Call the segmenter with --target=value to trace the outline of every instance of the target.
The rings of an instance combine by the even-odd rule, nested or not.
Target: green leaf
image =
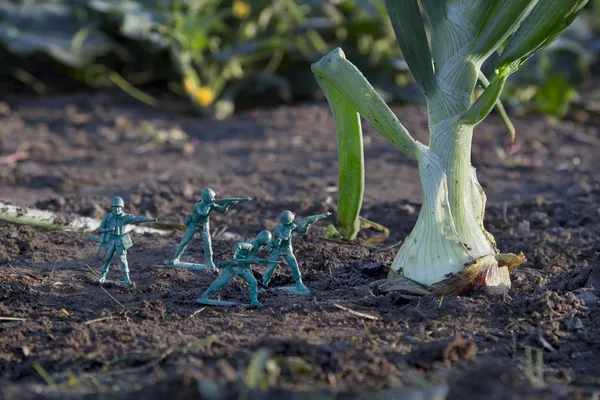
[[[513,34],[523,21],[529,14],[536,4],[538,0],[494,0],[478,32],[472,54],[477,56],[484,60],[507,40],[509,36]]]
[[[419,151],[417,144],[387,105],[359,70],[346,59],[342,49],[336,48],[322,58],[319,62],[312,64],[311,69],[316,76],[326,81],[335,87],[355,109],[385,137],[400,150],[406,154],[415,156]]]
[[[576,17],[578,12],[587,2],[587,0],[545,0],[537,5],[515,33],[510,39],[502,52],[501,57],[498,63],[499,67],[510,66],[514,70],[517,68],[534,54],[551,44],[561,33],[563,33]]]
[[[22,56],[28,56],[38,51],[47,54],[56,60],[71,67],[80,68],[87,66],[93,62],[96,58],[115,50],[117,45],[95,27],[95,23],[78,17],[69,6],[57,4],[24,4],[0,3],[0,43],[12,53]]]
[[[369,121],[384,136],[403,152],[415,156],[420,152],[419,143],[414,141],[408,132],[358,69],[346,59],[341,49],[337,48],[329,53],[318,62],[313,64],[311,68],[328,100],[334,116],[338,140],[339,174],[338,193],[338,221],[342,235],[350,239],[355,238],[361,226],[359,217],[364,191],[364,162],[361,125],[359,114]]]
[[[495,107],[497,103],[507,78],[510,74],[508,69],[503,69],[494,79],[477,100],[464,115],[461,119],[462,123],[473,126],[476,125],[484,119],[491,111]]]
[[[515,143],[514,142],[516,136],[516,132],[515,128],[506,111],[500,99],[498,99],[495,106],[498,113],[508,129],[511,138],[511,142]],[[490,83],[483,73],[480,70],[479,76],[479,80],[485,89],[490,85]]]
[[[437,24],[443,23],[443,21],[446,17],[446,2],[443,0],[421,0],[422,5],[428,16],[431,24],[434,29]]]
[[[431,53],[425,30],[424,23],[417,0],[385,0],[392,25],[402,53],[408,64],[412,74],[419,85],[424,94],[428,97],[432,95],[436,88],[436,83],[433,69]]]
[[[273,36],[267,39],[263,39],[252,41],[247,41],[229,50],[224,50],[214,54],[213,59],[217,61],[228,61],[238,57],[250,55],[267,50],[271,53],[276,50],[281,49],[287,50],[288,46],[288,42],[283,37]]]
[[[552,115],[558,118],[563,118],[568,111],[569,106],[571,102],[577,95],[577,93],[570,83],[560,74],[552,74],[546,81],[537,91],[533,99],[537,110],[544,113]]]
[[[364,159],[362,129],[359,114],[349,102],[345,99],[344,95],[337,90],[334,85],[321,78],[316,78],[328,101],[334,117],[338,144],[338,160],[339,166],[337,219],[340,232],[345,239],[354,240],[360,229],[360,212],[363,200],[364,188]]]

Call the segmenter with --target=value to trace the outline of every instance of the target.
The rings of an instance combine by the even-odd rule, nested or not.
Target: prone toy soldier
[[[168,266],[177,267],[180,263],[179,259],[197,232],[199,233],[203,241],[206,264],[209,268],[216,269],[213,259],[210,226],[210,214],[213,210],[222,214],[226,213],[229,207],[238,203],[253,200],[250,198],[231,198],[215,200],[215,192],[209,188],[203,188],[201,195],[201,199],[194,207],[192,213],[185,217],[184,223],[187,227],[183,238],[176,251],[174,258],[169,262]]]
[[[258,234],[255,240],[238,242],[233,246],[233,259],[231,260],[218,262],[218,266],[224,269],[218,277],[202,295],[196,302],[204,304],[209,304],[230,305],[230,302],[217,302],[209,300],[210,296],[218,291],[230,282],[233,277],[237,275],[249,284],[250,304],[260,307],[264,305],[258,301],[258,284],[251,269],[251,264],[268,264],[268,259],[257,258],[257,255],[262,246],[268,245],[272,239],[271,233],[267,230]]]
[[[100,243],[99,251],[104,245],[105,249],[104,261],[98,282],[103,283],[107,282],[106,277],[113,254],[117,253],[119,261],[124,278],[120,283],[121,285],[128,286],[132,285],[129,275],[129,271],[127,257],[127,251],[133,244],[130,236],[125,230],[125,225],[157,221],[157,218],[138,217],[131,214],[126,214],[123,212],[124,202],[121,197],[113,197],[111,202],[112,212],[104,216],[99,229],[102,234],[100,239],[89,235],[88,239]]]

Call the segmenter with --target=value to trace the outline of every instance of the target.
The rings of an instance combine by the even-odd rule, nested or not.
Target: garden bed
[[[389,248],[404,239],[416,221],[421,193],[416,166],[366,125],[367,194],[362,216],[385,225],[392,233],[384,243],[370,246],[324,239],[325,228],[334,218],[316,223],[305,237],[294,238],[304,282],[313,292],[307,296],[288,295],[274,290],[259,295],[264,309],[200,307],[195,301],[217,275],[211,271],[164,270],[158,267],[171,258],[183,232],[166,237],[134,234],[129,259],[133,288],[96,284],[101,261],[93,256],[97,248],[84,233],[45,231],[0,223],[0,316],[23,320],[0,320],[0,398],[96,398],[104,394],[113,398],[205,398],[268,398],[247,388],[254,385],[264,388],[273,399],[319,393],[333,398],[374,397],[370,392],[399,397],[441,399],[449,384],[449,398],[587,398],[600,388],[600,334],[599,291],[585,286],[600,286],[600,183],[598,127],[570,122],[553,123],[539,116],[516,118],[517,142],[514,155],[507,152],[505,127],[496,116],[476,128],[472,160],[488,199],[486,225],[503,252],[524,252],[529,261],[512,273],[513,287],[506,297],[427,297],[410,301],[395,293],[381,294],[370,283],[384,278],[397,247]],[[45,209],[99,217],[108,211],[112,195],[125,198],[125,211],[158,218],[163,222],[181,222],[207,185],[221,197],[252,196],[255,200],[213,217],[215,260],[228,259],[235,241],[253,237],[263,228],[274,229],[280,212],[288,208],[300,216],[336,210],[337,153],[333,119],[325,102],[248,112],[222,122],[166,113],[134,104],[119,93],[14,100],[0,105],[0,155],[21,154],[0,164],[0,199]],[[427,123],[424,108],[404,107],[394,111],[418,140],[426,141]],[[249,293],[241,281],[235,280],[219,293],[223,299],[247,302]],[[252,379],[251,373],[265,348],[272,357],[263,379]],[[281,264],[271,285],[282,285],[294,282],[288,268]],[[201,242],[193,241],[183,258],[202,261]],[[111,274],[121,274],[114,265]]]

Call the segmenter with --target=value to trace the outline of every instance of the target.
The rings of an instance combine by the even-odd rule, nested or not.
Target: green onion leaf
[[[360,71],[353,64],[348,61],[340,48],[336,48],[326,55],[319,61],[311,66],[313,73],[319,78],[323,79],[337,89],[359,114],[375,127],[378,131],[400,150],[406,154],[414,156],[420,151],[414,140],[392,111]]]
[[[425,30],[424,23],[417,0],[386,0],[387,9],[401,50],[415,80],[419,85],[426,97],[431,96],[436,88],[436,83],[433,70],[432,58]]]
[[[501,68],[504,66],[510,66],[514,71],[530,57],[550,44],[567,28],[576,17],[578,12],[587,2],[587,0],[545,0],[537,5],[515,33],[510,39],[502,52],[500,60],[498,64]]]
[[[337,89],[330,83],[321,78],[317,77],[317,81],[327,98],[334,117],[338,143],[338,160],[339,166],[337,220],[340,232],[345,239],[354,240],[360,229],[360,223],[359,216],[363,200],[364,186],[364,162],[362,128],[359,114]]]
[[[538,0],[494,0],[478,32],[472,54],[481,58],[482,60],[486,58],[503,44],[517,29],[523,21],[529,14],[536,4]]]
[[[461,122],[468,125],[475,126],[485,118],[497,104],[499,98],[507,78],[510,74],[508,69],[503,69],[494,79],[477,100],[464,115],[461,119]]]
[[[513,144],[516,136],[516,131],[514,126],[507,113],[501,101],[498,99],[496,102],[496,110],[508,129],[511,139],[511,141]],[[491,84],[485,75],[480,71],[479,76],[479,80],[484,88],[486,88]]]

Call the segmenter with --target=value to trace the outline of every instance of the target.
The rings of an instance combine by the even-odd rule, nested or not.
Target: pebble
[[[597,296],[591,291],[586,291],[577,295],[576,297],[584,302],[587,307],[592,307],[598,304],[599,300]]]

